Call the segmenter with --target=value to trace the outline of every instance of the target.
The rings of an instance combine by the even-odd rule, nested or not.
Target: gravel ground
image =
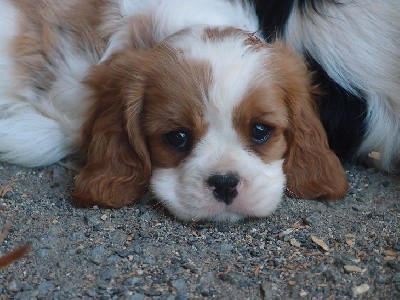
[[[0,256],[27,242],[31,242],[31,251],[27,256],[0,271],[0,298],[31,299],[55,298],[176,299],[211,298],[226,299],[279,299],[283,298],[328,299],[364,298],[371,299],[400,299],[400,218],[400,177],[385,175],[373,169],[356,166],[345,167],[352,186],[346,201],[330,204],[320,202],[285,199],[275,214],[265,219],[252,219],[237,223],[184,223],[176,219],[152,200],[136,206],[117,210],[73,208],[69,202],[69,193],[73,185],[74,169],[69,161],[38,169],[29,169],[0,163],[0,229],[6,227],[7,221],[12,224],[7,236],[0,244]]]

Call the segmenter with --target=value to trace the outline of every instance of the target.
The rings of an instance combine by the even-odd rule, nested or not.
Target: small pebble
[[[392,279],[394,281],[392,282],[400,283],[400,274],[395,274]]]
[[[387,277],[386,277],[382,275],[380,275],[379,277],[378,275],[377,282],[377,283],[381,284],[385,284],[387,281]]]
[[[40,283],[37,289],[39,293],[46,293],[51,292],[54,288],[54,287],[53,283],[52,283],[48,281],[45,281]]]
[[[370,287],[368,284],[363,284],[352,288],[353,296],[357,296],[365,293],[369,291]]]
[[[118,272],[117,271],[116,269],[112,268],[107,268],[100,272],[100,278],[105,281],[108,281],[116,277]]]
[[[20,290],[21,288],[17,281],[15,280],[13,280],[8,284],[7,289],[13,292],[16,292]]]

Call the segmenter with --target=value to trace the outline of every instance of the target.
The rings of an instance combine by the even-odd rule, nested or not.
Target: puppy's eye
[[[191,144],[191,138],[189,133],[185,131],[181,130],[177,131],[173,131],[166,134],[164,136],[165,141],[171,146],[175,149],[181,151],[189,151],[192,145]]]
[[[260,145],[266,142],[270,137],[273,133],[274,129],[271,127],[261,124],[253,124],[251,128],[251,134],[253,141],[256,145]]]

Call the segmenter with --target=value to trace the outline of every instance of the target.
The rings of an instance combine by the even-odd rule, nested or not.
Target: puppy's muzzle
[[[238,194],[237,187],[240,181],[240,179],[238,175],[231,173],[224,175],[213,175],[208,178],[207,182],[209,186],[213,188],[213,195],[215,199],[228,205],[232,204],[233,200]]]

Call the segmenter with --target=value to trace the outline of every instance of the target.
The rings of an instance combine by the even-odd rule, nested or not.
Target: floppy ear
[[[91,73],[86,81],[87,86],[93,91],[92,105],[89,111],[89,117],[83,127],[82,140],[82,147],[85,160],[85,164],[76,179],[76,188],[73,194],[73,202],[80,206],[90,206],[97,205],[109,207],[119,207],[132,204],[139,200],[145,192],[151,175],[151,168],[149,155],[141,129],[140,118],[143,103],[144,85],[143,80],[137,72],[135,57],[128,53],[121,53],[113,56],[107,62],[92,69]]]
[[[289,127],[286,133],[288,148],[284,164],[284,170],[287,177],[287,189],[299,198],[332,200],[344,198],[348,189],[348,184],[346,176],[338,157],[330,150],[325,131],[320,121],[315,103],[312,98],[312,93],[317,90],[310,85],[310,75],[302,59],[287,49],[278,44],[275,45],[280,53],[277,63],[281,68],[280,70],[283,81],[282,88],[285,94],[289,117]]]

